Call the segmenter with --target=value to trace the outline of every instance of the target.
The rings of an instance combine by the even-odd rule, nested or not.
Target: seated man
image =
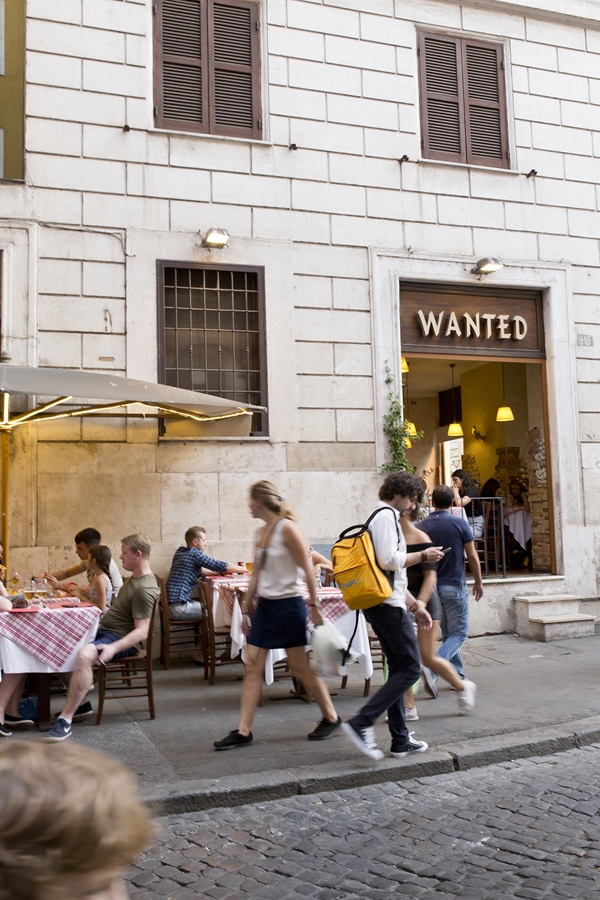
[[[182,620],[202,617],[202,604],[193,598],[193,593],[198,579],[205,569],[221,574],[248,574],[246,567],[215,560],[205,554],[206,542],[206,532],[202,526],[192,526],[185,533],[186,546],[181,546],[175,551],[166,585],[170,618],[174,620]]]
[[[62,741],[72,734],[72,722],[75,715],[85,715],[82,709],[82,703],[92,683],[94,667],[105,665],[114,660],[134,655],[140,650],[140,643],[148,637],[150,620],[155,602],[160,593],[160,588],[150,568],[149,559],[151,544],[146,535],[137,534],[122,538],[120,556],[124,569],[133,574],[127,579],[110,608],[103,616],[101,629],[93,642],[83,647],[77,655],[74,670],[70,678],[66,703],[54,726],[46,733],[45,738],[54,741]]]
[[[91,569],[89,555],[90,548],[101,544],[101,536],[98,530],[90,527],[82,530],[76,534],[74,539],[76,552],[80,559],[80,563],[68,569],[58,571],[46,576],[52,585],[56,588],[59,582],[85,572],[90,583],[96,578],[96,573]],[[123,579],[114,560],[111,558],[109,575],[113,586],[113,595],[117,594],[123,584]],[[91,591],[90,586],[80,588],[81,593],[88,599]]]

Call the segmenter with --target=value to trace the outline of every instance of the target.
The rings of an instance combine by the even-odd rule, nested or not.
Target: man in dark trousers
[[[465,677],[460,649],[468,637],[469,625],[469,601],[465,570],[465,554],[474,579],[473,598],[478,602],[483,594],[483,588],[479,558],[475,549],[473,533],[465,520],[450,513],[453,497],[453,490],[448,485],[438,485],[432,495],[434,511],[418,526],[431,537],[433,543],[449,549],[438,564],[437,587],[442,606],[441,626],[443,642],[437,654],[452,663],[465,683],[464,688],[458,695],[460,713],[469,712],[475,704],[476,685]]]
[[[385,755],[376,744],[373,727],[378,718],[387,711],[388,725],[392,740],[390,753],[392,757],[403,757],[415,752],[424,752],[429,748],[426,742],[413,740],[409,734],[405,719],[404,692],[418,680],[421,670],[419,652],[412,619],[407,610],[407,587],[406,566],[421,562],[436,562],[442,557],[441,548],[432,546],[420,552],[407,553],[406,544],[397,520],[414,509],[417,497],[422,490],[422,481],[406,473],[394,472],[387,476],[379,492],[378,514],[370,521],[369,530],[378,564],[384,571],[394,573],[393,591],[390,597],[379,605],[363,610],[364,615],[380,642],[387,660],[389,675],[385,683],[349,721],[341,726],[344,733],[360,752],[372,759],[379,760]],[[420,626],[426,629],[432,628],[432,622],[424,604],[408,594],[408,605]]]

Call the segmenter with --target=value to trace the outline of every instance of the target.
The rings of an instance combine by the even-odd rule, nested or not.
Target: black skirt
[[[289,598],[271,599],[260,597],[258,601],[257,608],[253,619],[251,632],[247,643],[265,649],[290,648],[307,645],[306,623],[307,619],[307,609],[303,597],[298,596]]]

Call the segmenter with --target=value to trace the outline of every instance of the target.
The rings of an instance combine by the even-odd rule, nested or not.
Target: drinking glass
[[[12,587],[15,591],[17,588],[19,583],[20,577],[19,573],[15,570],[9,580]]]

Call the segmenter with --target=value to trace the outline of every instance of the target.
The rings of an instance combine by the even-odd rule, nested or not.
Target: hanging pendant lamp
[[[448,428],[448,432],[447,433],[448,437],[463,437],[463,431],[461,425],[456,420],[455,402],[454,383],[454,373],[455,363],[450,364],[452,376],[452,401],[453,421]]]
[[[506,405],[505,392],[504,365],[502,362],[502,386],[503,396],[502,405],[497,409],[496,422],[507,422],[514,421],[514,415],[510,406]]]

